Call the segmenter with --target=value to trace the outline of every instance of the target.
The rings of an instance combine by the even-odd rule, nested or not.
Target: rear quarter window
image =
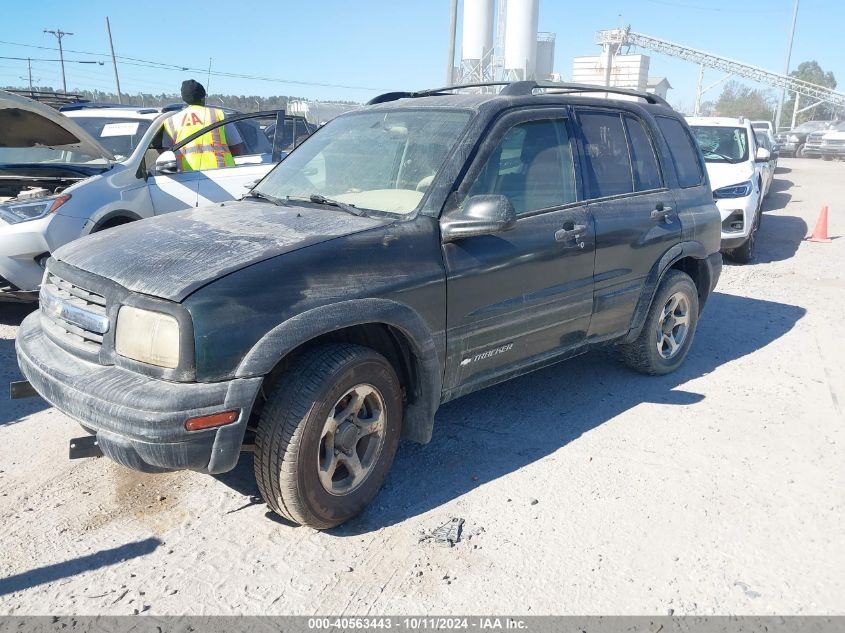
[[[657,116],[655,119],[668,145],[678,178],[679,184],[682,188],[697,186],[704,182],[704,170],[699,151],[686,127],[679,120],[669,117]]]

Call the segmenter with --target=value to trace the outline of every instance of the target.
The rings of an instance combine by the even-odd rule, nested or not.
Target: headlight
[[[124,305],[119,309],[115,337],[115,350],[120,355],[141,362],[161,367],[173,369],[179,365],[179,325],[175,317],[163,313],[146,310]]]
[[[739,198],[747,196],[753,191],[753,185],[751,181],[746,181],[746,182],[717,189],[713,192],[714,199]]]
[[[0,206],[0,214],[8,223],[15,223],[38,219],[54,212],[71,199],[71,194],[62,194],[62,195],[44,198],[40,198],[29,201],[7,203]]]
[[[794,135],[790,135],[788,138],[788,141],[793,143],[797,143],[800,142],[800,138],[798,136]]]

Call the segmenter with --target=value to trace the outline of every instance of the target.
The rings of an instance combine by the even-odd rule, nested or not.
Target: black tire
[[[806,157],[804,152],[805,146],[801,143],[796,149],[794,156],[797,158],[804,158]]]
[[[281,516],[295,523],[318,529],[334,527],[359,514],[381,488],[392,464],[401,435],[402,411],[401,388],[394,369],[383,356],[366,347],[346,344],[330,344],[308,351],[282,376],[272,389],[258,421],[254,466],[259,490],[266,503]],[[340,405],[345,394],[361,385],[374,388],[383,403],[383,433],[370,466],[357,485],[347,493],[333,495],[322,483],[319,470],[324,454],[324,427],[332,411]],[[358,439],[349,453],[357,452],[363,439]],[[347,467],[333,457],[338,469]],[[340,434],[341,425],[332,438]],[[354,480],[351,469],[347,475]]]
[[[682,364],[688,353],[695,334],[699,312],[699,305],[697,288],[691,278],[685,273],[674,269],[667,272],[656,293],[642,329],[637,339],[630,343],[618,345],[622,360],[632,369],[650,375],[662,375],[672,372]],[[688,322],[683,341],[669,358],[664,357],[658,350],[658,325],[662,322],[663,313],[670,299],[679,293],[684,297],[687,303]]]
[[[736,263],[747,264],[753,262],[756,252],[756,239],[760,224],[760,219],[763,212],[759,208],[755,216],[754,225],[747,239],[742,245],[731,250],[729,255]]]
[[[134,221],[131,218],[119,217],[117,218],[113,218],[106,221],[99,225],[95,226],[91,233],[95,233],[101,231],[130,223]]]

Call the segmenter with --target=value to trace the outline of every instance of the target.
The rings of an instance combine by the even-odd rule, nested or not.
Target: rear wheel
[[[360,513],[380,489],[392,464],[399,441],[402,418],[401,390],[395,371],[385,358],[371,349],[355,345],[325,345],[305,353],[274,387],[261,414],[256,435],[255,473],[261,495],[270,507],[282,516],[296,523],[319,529],[334,527]]]
[[[632,368],[643,373],[654,375],[666,374],[675,370],[682,364],[688,353],[696,330],[699,308],[697,288],[691,278],[686,274],[677,270],[670,270],[666,274],[656,294],[640,335],[633,343],[619,345],[623,361]]]

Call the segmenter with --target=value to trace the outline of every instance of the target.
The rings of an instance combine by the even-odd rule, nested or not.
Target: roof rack
[[[157,109],[144,106],[125,104],[120,104],[108,102],[102,102],[82,101],[84,102],[73,103],[62,105],[59,109],[63,112],[76,110],[109,108],[118,109],[143,110],[149,110],[151,113],[157,111]]]
[[[397,100],[403,98],[413,98],[444,95],[456,90],[471,88],[503,86],[497,96],[525,96],[534,94],[536,90],[543,90],[547,94],[606,93],[616,94],[640,98],[651,104],[657,104],[671,107],[663,98],[652,93],[630,89],[587,84],[529,80],[525,81],[507,82],[500,81],[463,84],[411,92],[391,92],[380,95],[368,101],[366,105],[373,105]]]

